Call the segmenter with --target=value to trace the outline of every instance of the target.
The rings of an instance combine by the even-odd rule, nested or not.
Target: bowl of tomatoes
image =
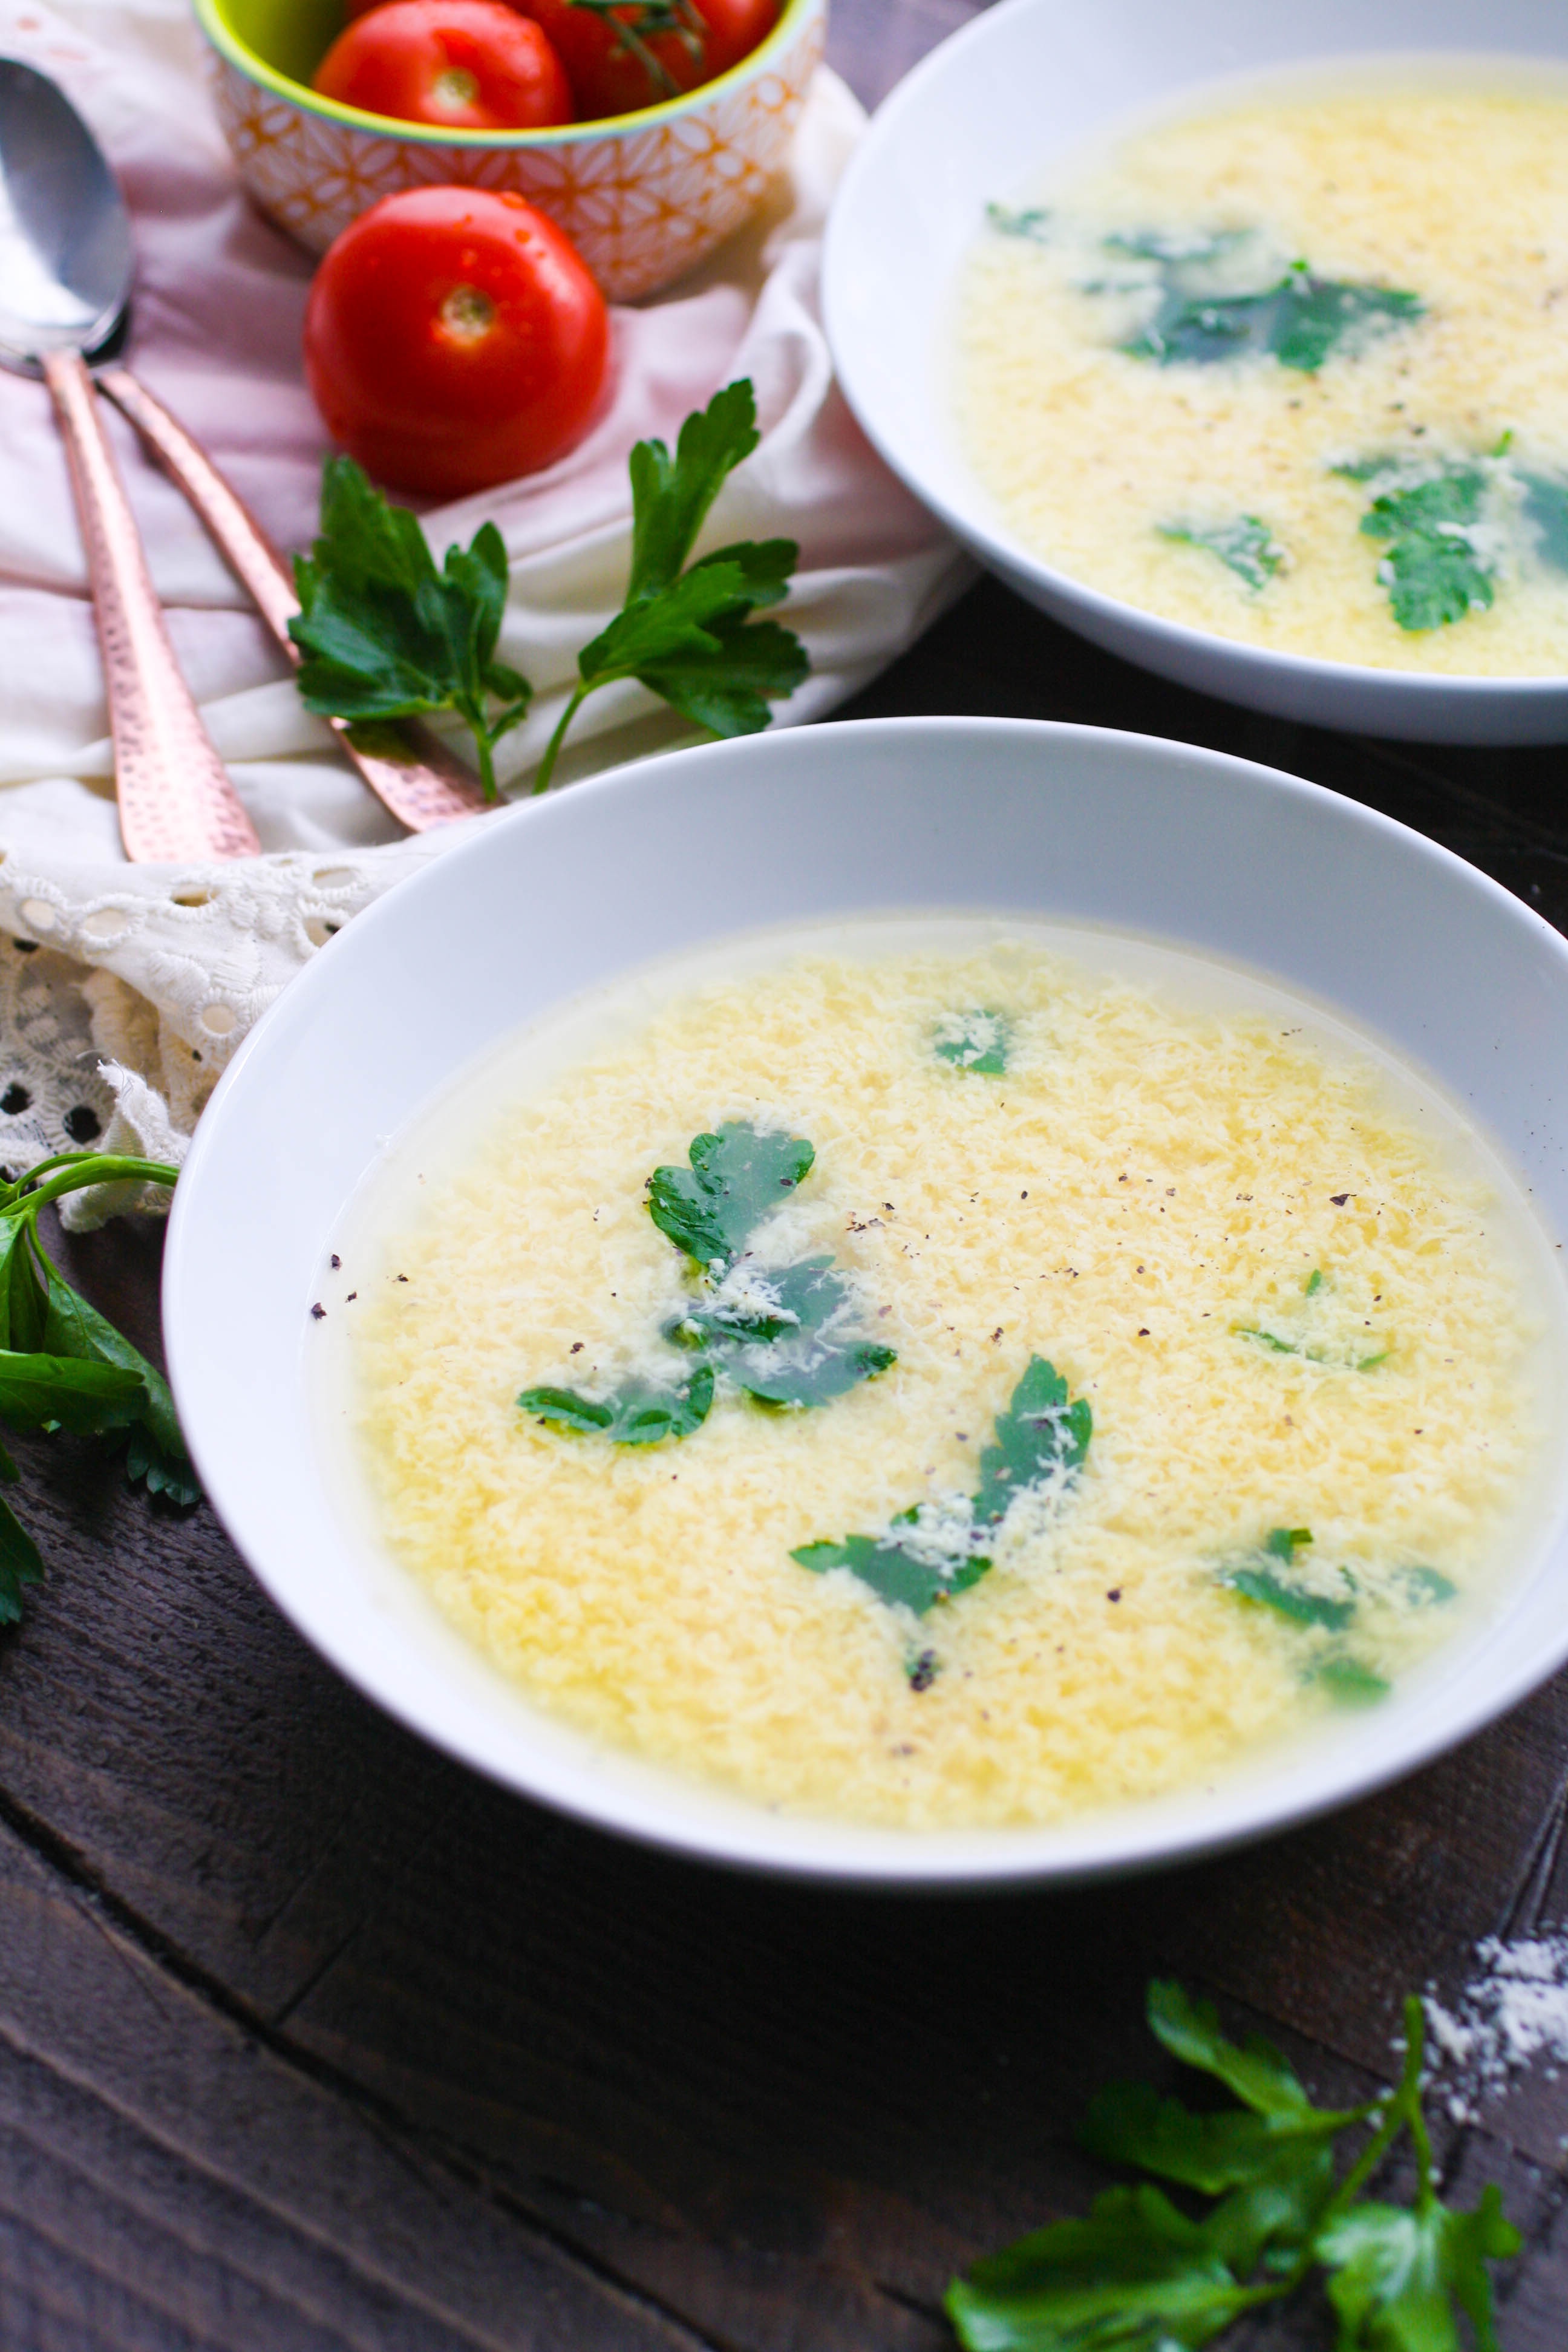
[[[348,225],[385,194],[454,184],[521,194],[565,232],[610,300],[637,299],[677,280],[751,216],[784,163],[826,39],[826,0],[195,0],[220,121],[244,184],[263,211],[313,251],[323,252]]]

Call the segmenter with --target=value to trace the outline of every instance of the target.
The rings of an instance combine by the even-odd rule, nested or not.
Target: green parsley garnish
[[[1458,622],[1473,608],[1487,609],[1494,603],[1494,562],[1476,536],[1488,484],[1484,469],[1477,463],[1447,462],[1415,476],[1399,459],[1373,459],[1332,469],[1346,479],[1371,484],[1385,479],[1389,486],[1374,497],[1359,527],[1363,535],[1385,544],[1386,551],[1377,570],[1380,582],[1387,588],[1393,618],[1408,633],[1425,632]]]
[[[649,1184],[651,1218],[662,1233],[706,1271],[727,1273],[745,1250],[757,1223],[799,1185],[815,1164],[815,1149],[809,1141],[734,1122],[695,1138],[689,1148],[689,1167],[663,1166],[656,1170]]]
[[[1159,299],[1145,327],[1120,348],[1161,364],[1211,363],[1250,353],[1274,356],[1283,368],[1314,373],[1341,345],[1352,348],[1373,332],[1412,321],[1424,314],[1424,305],[1415,293],[1315,278],[1305,262],[1295,262],[1277,281],[1255,292],[1236,294],[1204,286],[1202,276],[1225,248],[1218,239],[1201,240],[1184,247],[1171,240],[1118,238],[1107,241],[1110,250],[1152,263]]]
[[[552,1428],[568,1433],[602,1434],[619,1444],[645,1444],[689,1435],[704,1422],[712,1402],[714,1378],[710,1370],[701,1368],[684,1381],[665,1386],[641,1381],[629,1381],[603,1400],[589,1400],[572,1390],[545,1385],[524,1390],[517,1400],[519,1406]]]
[[[1092,1412],[1086,1399],[1068,1401],[1068,1383],[1048,1362],[1033,1356],[1005,1412],[994,1420],[994,1442],[980,1456],[980,1487],[962,1512],[923,1503],[895,1516],[885,1535],[810,1543],[793,1549],[791,1558],[815,1573],[847,1567],[883,1600],[908,1607],[918,1616],[975,1584],[993,1564],[985,1546],[1017,1495],[1070,1487],[1081,1469],[1092,1432]]]
[[[1276,1528],[1268,1532],[1257,1560],[1228,1564],[1216,1571],[1216,1580],[1246,1600],[1268,1608],[1299,1625],[1342,1631],[1355,1618],[1354,1598],[1334,1598],[1292,1580],[1290,1573],[1296,1550],[1313,1542],[1310,1529]]]
[[[1183,520],[1157,526],[1163,539],[1209,551],[1252,589],[1260,590],[1282,569],[1286,555],[1267,524],[1255,516],[1245,514],[1226,522],[1206,525]]]
[[[1558,571],[1568,571],[1568,483],[1547,476],[1525,473],[1519,476],[1524,489],[1524,512],[1535,530],[1537,553],[1545,563]]]
[[[1489,2263],[1516,2254],[1523,2241],[1503,2214],[1499,2189],[1488,2184],[1474,2210],[1458,2210],[1442,2202],[1421,2100],[1426,2022],[1418,1999],[1405,2001],[1405,2064],[1393,2094],[1345,2111],[1316,2107],[1284,2057],[1258,2036],[1239,2046],[1223,2037],[1213,2005],[1192,2001],[1178,1984],[1153,1981],[1148,1990],[1149,2028],[1176,2060],[1219,2081],[1235,2104],[1198,2112],[1142,2083],[1111,2085],[1092,2103],[1082,2138],[1092,2152],[1212,2201],[1194,2215],[1148,2181],[1101,2194],[1087,2219],[1057,2221],[979,2263],[949,2287],[944,2304],[968,2352],[1194,2352],[1243,2314],[1294,2294],[1319,2270],[1339,2322],[1341,2352],[1459,2352],[1461,2316],[1468,2321],[1479,2352],[1498,2352]],[[1415,2194],[1408,2206],[1366,2199],[1362,2191],[1405,2134],[1416,2163]],[[1369,2135],[1342,2178],[1336,2173],[1335,2143],[1357,2128]]]
[[[309,557],[295,557],[295,579],[301,609],[289,622],[289,635],[302,654],[296,682],[308,709],[349,721],[381,721],[449,709],[461,717],[475,736],[485,797],[495,798],[494,745],[525,717],[533,692],[528,679],[494,657],[509,584],[505,546],[494,523],[483,524],[467,550],[450,546],[439,573],[415,514],[386,500],[353,460],[333,455],[324,462],[320,534]]]
[[[630,455],[634,543],[628,588],[623,612],[578,656],[579,679],[546,750],[532,789],[546,790],[563,739],[579,707],[590,694],[622,678],[635,678],[685,717],[723,738],[762,731],[770,722],[769,700],[787,698],[809,673],[808,658],[795,635],[774,622],[752,622],[752,612],[783,602],[800,551],[792,540],[736,543],[688,564],[699,530],[728,474],[759,445],[752,385],[744,378],[722,389],[706,409],[686,418],[673,457],[660,439],[637,443]]]
[[[985,207],[986,223],[996,234],[1042,244],[1049,242],[1051,215],[1048,210],[1038,207],[1014,209],[995,202],[988,202]]]
[[[882,1344],[846,1335],[856,1316],[850,1286],[826,1255],[776,1268],[752,1270],[742,1297],[726,1299],[721,1289],[711,1305],[696,1305],[668,1328],[667,1337],[707,1354],[734,1383],[762,1403],[804,1408],[829,1402],[896,1362],[896,1351]]]
[[[108,1437],[124,1445],[127,1476],[179,1505],[194,1503],[200,1494],[164,1378],[58,1272],[38,1238],[37,1221],[42,1208],[71,1192],[96,1184],[138,1181],[174,1186],[178,1170],[121,1154],[70,1152],[44,1160],[15,1182],[0,1186],[0,1425]],[[25,1587],[40,1580],[44,1569],[37,1547],[6,1502],[0,1497],[0,1626],[20,1621]],[[15,1486],[21,1475],[9,1454],[0,1446],[0,1485]]]
[[[701,1284],[687,1307],[663,1328],[664,1339],[706,1360],[695,1373],[672,1372],[668,1382],[634,1381],[599,1400],[555,1385],[526,1389],[517,1400],[520,1407],[563,1433],[601,1434],[618,1444],[646,1444],[688,1436],[707,1418],[719,1375],[764,1405],[803,1409],[825,1404],[895,1363],[896,1350],[858,1335],[852,1286],[826,1255],[774,1266],[753,1265],[750,1247],[757,1231],[810,1172],[816,1153],[808,1140],[733,1121],[691,1140],[686,1167],[660,1166],[647,1181],[649,1213],[657,1226],[692,1263]]]
[[[969,1529],[963,1529],[954,1543],[924,1506],[915,1506],[894,1517],[885,1537],[849,1536],[841,1542],[821,1541],[795,1548],[790,1555],[798,1564],[820,1574],[839,1567],[847,1568],[884,1601],[907,1607],[917,1616],[924,1616],[933,1606],[972,1587],[990,1570],[992,1560],[967,1549]],[[904,1527],[918,1531],[912,1538],[901,1539],[896,1531]]]
[[[1311,1336],[1315,1319],[1309,1307],[1303,1307],[1296,1334],[1290,1335],[1262,1325],[1233,1324],[1230,1332],[1272,1354],[1293,1356],[1323,1368],[1368,1371],[1387,1360],[1392,1348],[1374,1339],[1370,1353],[1353,1356],[1342,1341]],[[1304,1283],[1302,1296],[1305,1302],[1331,1294],[1333,1286],[1321,1269],[1315,1269]]]
[[[1000,1075],[1005,1072],[1013,1026],[1005,1014],[987,1006],[945,1016],[938,1024],[932,1046],[938,1057],[967,1072],[979,1075]]]
[[[495,799],[494,746],[526,716],[534,693],[529,679],[495,657],[509,584],[505,546],[494,523],[483,524],[468,548],[449,547],[439,572],[416,516],[388,501],[350,458],[331,456],[324,464],[320,534],[309,556],[294,560],[300,609],[289,626],[302,656],[296,680],[307,709],[353,724],[451,710],[474,734],[485,797]],[[795,541],[740,542],[688,564],[697,535],[725,478],[758,445],[752,385],[741,379],[684,422],[674,458],[660,440],[638,443],[630,455],[634,547],[624,609],[578,656],[578,679],[533,782],[535,793],[547,789],[567,730],[586,696],[620,678],[635,678],[688,719],[722,737],[759,731],[770,723],[769,700],[787,697],[810,671],[798,638],[775,623],[751,623],[751,612],[784,600],[799,554]]]

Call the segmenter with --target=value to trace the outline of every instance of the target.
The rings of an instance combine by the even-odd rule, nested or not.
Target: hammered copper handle
[[[186,497],[253,600],[273,635],[293,663],[300,659],[287,625],[300,608],[289,567],[232,487],[184,428],[129,371],[115,365],[97,373],[97,384],[127,416]],[[409,729],[410,740],[389,726],[352,730],[343,720],[330,720],[345,753],[392,814],[410,831],[425,831],[486,806],[476,780],[427,729]]]
[[[101,652],[114,759],[121,833],[127,856],[132,861],[178,863],[254,855],[260,843],[210,739],[175,659],[132,514],[121,482],[85,362],[75,350],[46,354],[41,364],[62,431],[89,569]]]

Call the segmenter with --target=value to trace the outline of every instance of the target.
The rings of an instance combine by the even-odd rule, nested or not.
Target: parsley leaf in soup
[[[1005,1073],[1013,1027],[1006,1015],[993,1008],[979,1008],[946,1015],[938,1022],[933,1041],[935,1055],[963,1070],[978,1075],[1000,1075]]]
[[[649,1209],[655,1223],[673,1243],[705,1269],[727,1271],[744,1250],[758,1222],[790,1195],[814,1165],[815,1151],[811,1142],[778,1132],[763,1132],[743,1122],[727,1122],[715,1132],[698,1135],[689,1147],[689,1169],[664,1165],[655,1171],[650,1185]]]
[[[921,1544],[918,1536],[902,1541],[894,1531],[901,1525],[919,1525],[919,1508],[900,1515],[883,1538],[851,1536],[839,1542],[820,1542],[795,1548],[790,1557],[818,1574],[838,1567],[847,1568],[884,1601],[908,1607],[916,1616],[923,1616],[939,1602],[965,1591],[987,1572],[992,1561],[963,1548],[944,1551],[939,1543]]]
[[[1332,1653],[1322,1659],[1315,1668],[1312,1678],[1340,1703],[1350,1706],[1371,1705],[1387,1696],[1390,1686],[1386,1679],[1352,1655]]]
[[[1535,530],[1537,553],[1543,562],[1555,570],[1568,572],[1568,483],[1546,476],[1526,473],[1521,476],[1524,490],[1524,513]]]
[[[1388,591],[1392,617],[1406,632],[1420,633],[1458,623],[1472,609],[1486,609],[1494,603],[1494,562],[1479,534],[1488,478],[1479,465],[1450,463],[1412,479],[1395,461],[1372,460],[1334,468],[1342,478],[1373,485],[1384,477],[1390,485],[1375,496],[1361,522],[1360,532],[1387,547],[1377,575]]]
[[[448,709],[460,716],[474,735],[486,798],[496,797],[493,746],[526,716],[532,689],[522,675],[494,658],[509,583],[505,546],[493,522],[482,525],[467,549],[453,545],[439,572],[414,513],[389,502],[352,459],[334,455],[324,465],[320,533],[310,556],[294,559],[300,611],[289,621],[289,634],[301,655],[297,684],[308,709],[350,721],[384,720]]]
[[[804,1408],[826,1402],[895,1362],[895,1350],[852,1334],[856,1306],[849,1285],[826,1255],[775,1269],[741,1268],[743,1280],[736,1286],[721,1285],[710,1302],[694,1305],[669,1330],[668,1337],[707,1352],[734,1383],[763,1402]]]
[[[1207,525],[1184,520],[1158,526],[1159,535],[1169,541],[1209,551],[1252,589],[1260,590],[1282,569],[1286,555],[1267,524],[1253,515],[1242,515],[1227,522]]]
[[[981,1454],[981,1488],[973,1497],[911,1507],[893,1518],[884,1534],[807,1544],[792,1550],[792,1559],[818,1572],[847,1566],[884,1600],[900,1602],[920,1614],[974,1585],[992,1567],[988,1540],[1016,1496],[1068,1491],[1086,1456],[1093,1419],[1087,1400],[1068,1401],[1067,1382],[1047,1361],[1034,1356],[1017,1384],[1006,1410],[994,1422],[995,1443]]]
[[[995,1443],[983,1451],[980,1459],[981,1484],[972,1504],[976,1525],[993,1528],[1002,1519],[1014,1497],[1024,1491],[1037,1491],[1049,1485],[1064,1486],[1075,1478],[1085,1459],[1092,1433],[1092,1412],[1087,1399],[1068,1400],[1068,1383],[1047,1360],[1034,1356],[1016,1387],[1006,1411],[994,1421]]]
[[[524,1390],[516,1401],[521,1409],[558,1431],[578,1434],[601,1434],[618,1444],[646,1444],[689,1436],[704,1423],[713,1400],[714,1374],[704,1365],[681,1381],[666,1385],[633,1380],[604,1399],[589,1399],[571,1389],[545,1385]]]
[[[1327,1369],[1370,1371],[1388,1360],[1392,1347],[1375,1336],[1364,1339],[1358,1329],[1353,1343],[1346,1338],[1342,1318],[1337,1325],[1332,1315],[1334,1286],[1321,1268],[1313,1271],[1305,1282],[1294,1332],[1286,1332],[1262,1325],[1232,1324],[1231,1335],[1247,1341],[1269,1353],[1294,1357]],[[1366,1348],[1369,1352],[1354,1353],[1356,1348]],[[1315,1310],[1310,1303],[1315,1299],[1321,1303]]]
[[[1407,1605],[1420,1607],[1445,1604],[1456,1598],[1458,1589],[1453,1580],[1440,1571],[1426,1565],[1411,1565],[1401,1571],[1400,1580]]]
[[[1042,244],[1050,242],[1050,215],[1049,210],[1037,207],[1014,209],[995,202],[990,202],[984,206],[987,226],[996,234]]]
[[[1342,1632],[1355,1617],[1354,1600],[1335,1598],[1291,1577],[1295,1550],[1312,1542],[1309,1529],[1271,1529],[1257,1559],[1226,1565],[1217,1571],[1217,1581],[1247,1601],[1268,1608],[1296,1624]]]
[[[1414,293],[1313,277],[1304,261],[1294,264],[1275,282],[1255,292],[1238,292],[1203,284],[1202,274],[1219,254],[1215,242],[1188,254],[1116,239],[1111,249],[1149,258],[1155,266],[1158,299],[1145,326],[1120,348],[1163,366],[1180,363],[1212,363],[1248,354],[1276,357],[1281,366],[1301,373],[1316,373],[1341,346],[1352,350],[1371,334],[1422,317],[1425,307]]]

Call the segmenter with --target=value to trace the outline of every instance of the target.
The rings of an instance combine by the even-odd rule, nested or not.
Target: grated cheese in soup
[[[359,1444],[382,1540],[533,1700],[606,1742],[780,1808],[910,1828],[1038,1822],[1179,1787],[1362,1703],[1469,1623],[1498,1588],[1542,1470],[1541,1329],[1485,1152],[1268,982],[1181,986],[1195,961],[1111,940],[1070,956],[1042,937],[928,918],[874,940],[867,925],[620,1004],[598,1045],[490,1112],[483,1139],[342,1240]],[[565,1390],[590,1402],[686,1379],[697,1360],[668,1335],[694,1313],[767,1317],[789,1293],[780,1270],[829,1258],[843,1286],[836,1328],[897,1358],[811,1407],[762,1407],[721,1366],[709,1411],[689,1434],[640,1445],[563,1427],[519,1394]],[[700,1273],[649,1214],[649,1178],[724,1128],[816,1150],[807,1176],[782,1183],[737,1265]],[[1037,1360],[1067,1385],[1037,1416],[1046,1469],[990,1517],[975,1507],[996,1427]],[[874,1537],[942,1594],[919,1615],[848,1567],[795,1554]],[[1068,1441],[1079,1399],[1093,1415],[1081,1461]]]
[[[1538,677],[1563,673],[1568,644],[1568,82],[1544,67],[1534,92],[1460,84],[1329,89],[1208,111],[1147,131],[1020,205],[996,205],[965,269],[954,392],[963,445],[1003,518],[1038,555],[1078,580],[1164,617],[1277,651],[1433,674]]]

